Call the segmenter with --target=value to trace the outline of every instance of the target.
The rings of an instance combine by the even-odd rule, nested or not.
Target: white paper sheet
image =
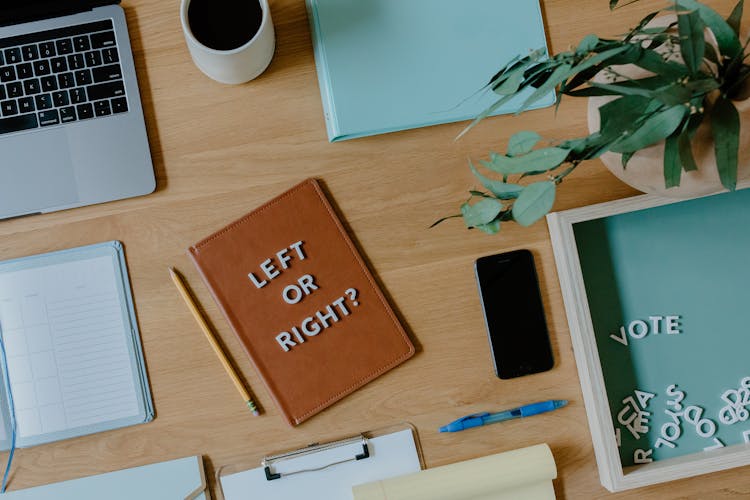
[[[363,460],[341,464],[322,470],[294,475],[271,481],[266,479],[263,467],[221,477],[221,484],[226,500],[259,500],[263,499],[286,500],[297,500],[305,498],[324,498],[328,500],[352,500],[352,486],[419,471],[421,467],[412,431],[408,429],[369,440],[371,457]],[[353,457],[362,452],[361,444],[346,446],[282,462],[273,471],[280,472],[314,468],[319,467],[341,460]]]
[[[128,319],[124,317],[118,290],[115,260],[105,256],[9,272],[0,274],[0,326],[6,346],[11,386],[15,405],[20,439],[139,415],[138,396],[131,366],[131,354],[125,340],[130,337]]]

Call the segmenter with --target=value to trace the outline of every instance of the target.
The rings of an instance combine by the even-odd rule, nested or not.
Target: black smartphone
[[[537,274],[532,253],[526,249],[481,258],[476,261],[476,273],[496,375],[502,379],[509,379],[550,370],[554,363],[539,285]]]

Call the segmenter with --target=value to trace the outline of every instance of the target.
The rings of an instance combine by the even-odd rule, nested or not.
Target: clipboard
[[[218,498],[228,500],[273,498],[279,500],[302,498],[311,494],[331,500],[350,500],[352,496],[352,487],[356,485],[420,471],[425,467],[416,427],[407,422],[323,443],[316,443],[297,449],[270,454],[262,457],[250,457],[241,463],[219,467],[216,472]]]

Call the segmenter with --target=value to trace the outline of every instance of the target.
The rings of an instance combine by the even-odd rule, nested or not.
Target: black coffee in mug
[[[191,0],[188,9],[188,23],[195,38],[202,44],[212,49],[225,51],[235,49],[244,45],[252,39],[260,28],[263,16],[263,12],[259,0]]]

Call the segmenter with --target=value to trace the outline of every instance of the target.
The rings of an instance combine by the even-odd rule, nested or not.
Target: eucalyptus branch
[[[544,50],[537,50],[524,57],[518,56],[496,73],[484,88],[499,98],[463,131],[457,139],[514,98],[523,95],[525,99],[517,112],[522,112],[550,95],[555,95],[558,106],[562,96],[581,97],[611,96],[615,99],[599,107],[601,130],[586,137],[545,144],[537,133],[529,131],[518,132],[510,138],[505,154],[492,153],[476,166],[469,161],[469,168],[486,191],[470,191],[471,198],[461,205],[461,216],[467,226],[493,234],[500,230],[500,224],[510,220],[527,227],[552,210],[558,185],[585,161],[595,159],[607,152],[622,154],[623,168],[637,151],[665,142],[664,169],[666,187],[679,186],[682,170],[698,169],[690,143],[699,126],[707,120],[716,139],[716,159],[721,180],[726,189],[734,189],[737,181],[739,126],[736,109],[730,98],[750,77],[750,66],[744,64],[750,39],[742,43],[739,36],[744,0],[740,0],[727,20],[698,0],[675,0],[670,9],[679,20],[667,27],[651,28],[650,23],[662,10],[647,15],[627,34],[617,39],[601,39],[592,33],[570,50],[544,58]],[[651,76],[632,78],[612,67],[630,65],[646,70]],[[706,43],[705,30],[713,32],[717,42],[715,51]],[[722,92],[706,113],[703,104],[718,89]],[[620,4],[620,0],[609,0],[612,9],[632,4],[635,0]],[[613,75],[614,79],[609,82],[604,77]],[[679,52],[682,58],[673,58]],[[678,34],[669,33],[676,28]]]

